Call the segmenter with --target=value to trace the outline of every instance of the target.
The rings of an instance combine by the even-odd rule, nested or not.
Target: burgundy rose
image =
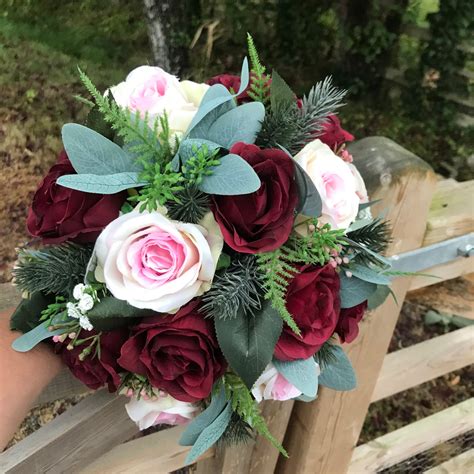
[[[335,332],[339,335],[341,343],[350,343],[357,338],[359,331],[359,322],[361,321],[368,306],[367,301],[365,301],[354,307],[341,309]]]
[[[65,152],[61,151],[57,162],[49,171],[36,192],[27,219],[27,227],[30,234],[35,237],[40,237],[47,244],[55,244],[70,240],[82,243],[93,242],[104,227],[118,216],[121,207],[126,198],[126,193],[120,193],[109,195],[92,194],[70,189],[56,184],[56,180],[61,176],[76,173]]]
[[[325,267],[306,265],[299,268],[299,272],[290,283],[287,293],[287,308],[301,331],[301,336],[296,335],[288,326],[284,325],[282,333],[276,345],[275,354],[276,359],[285,360],[306,359],[314,355],[324,342],[328,340],[334,332],[338,319],[340,307],[340,299],[339,295],[340,285],[339,277],[336,270],[328,263]]]
[[[344,143],[349,142],[354,140],[354,136],[342,128],[341,123],[339,119],[336,115],[330,115],[327,122],[323,126],[323,130],[318,138],[324,143],[334,150]]]
[[[236,143],[229,152],[242,156],[251,165],[259,177],[262,183],[259,190],[250,194],[234,196],[213,196],[213,209],[215,218],[219,225],[225,241],[233,249],[242,253],[253,253],[271,251],[281,246],[287,240],[292,228],[294,217],[294,211],[298,201],[297,190],[294,178],[294,165],[291,158],[283,151],[276,149],[261,149],[256,145],[241,143]]]
[[[205,318],[198,311],[198,302],[194,301],[182,308],[174,315],[165,315],[150,316],[132,330],[132,335],[122,348],[121,355],[118,362],[126,370],[147,376],[153,386],[164,390],[179,401],[192,402],[201,400],[210,394],[214,383],[224,372],[226,368],[226,364],[217,342],[211,320]]]
[[[90,388],[95,390],[107,384],[110,393],[116,391],[120,384],[121,380],[119,373],[121,369],[117,362],[120,355],[120,349],[128,337],[128,330],[124,329],[118,329],[107,332],[103,332],[100,338],[100,356],[94,354],[95,350],[95,346],[93,346],[91,353],[81,361],[79,357],[83,350],[87,347],[90,342],[75,347],[71,350],[67,350],[68,340],[67,338],[64,343],[57,343],[55,347],[55,351],[60,354],[64,363],[69,368],[73,375]],[[97,334],[93,331],[89,331],[85,337],[87,337]]]
[[[228,74],[221,74],[213,77],[206,82],[210,85],[221,84],[233,94],[237,93],[240,87],[241,83],[240,77],[236,75]],[[244,90],[238,97],[237,95],[237,100],[239,103],[243,103],[251,101],[251,100],[247,93],[247,90]]]

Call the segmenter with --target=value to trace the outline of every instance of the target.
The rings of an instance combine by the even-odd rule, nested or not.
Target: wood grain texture
[[[10,283],[4,283],[0,285],[0,312],[6,310],[15,308],[18,304],[20,300],[21,296],[19,290],[14,286]]]
[[[80,474],[132,474],[155,473],[159,474],[171,472],[186,466],[185,459],[190,447],[179,445],[179,440],[185,428],[180,426],[176,426],[141,438],[136,439],[115,447],[110,451],[81,470]],[[213,456],[215,450],[210,449],[200,459]]]
[[[463,474],[470,473],[474,472],[474,449],[469,449],[469,450],[431,469],[427,470],[424,474]]]
[[[222,451],[217,451],[215,456],[209,459],[202,461],[197,464],[197,474],[209,474],[213,473],[232,474],[269,474],[273,473],[278,459],[279,453],[264,437],[257,436],[256,441],[244,445],[240,445],[229,447]],[[266,401],[262,403],[262,413],[272,434],[282,443],[294,403],[295,402],[291,401],[280,402],[276,401]]]
[[[474,271],[474,256],[469,257],[460,257],[446,264],[435,266],[423,271],[424,274],[429,276],[425,276],[421,275],[412,277],[409,290],[412,291],[439,283],[451,279],[466,275]]]
[[[348,473],[352,474],[373,473],[389,467],[448,440],[474,429],[474,398],[463,402],[385,435],[355,449]]]
[[[426,230],[423,242],[423,246],[429,245],[469,233],[474,231],[474,180],[463,182],[458,182],[452,179],[438,181],[433,199],[431,204],[427,222]]]
[[[64,368],[43,391],[36,402],[37,405],[64,398],[68,398],[77,395],[83,394],[90,391],[90,389],[72,375],[68,368]]]
[[[317,403],[296,402],[285,438],[285,444],[290,454],[290,460],[279,459],[276,472],[288,474],[299,473],[337,474],[347,472],[353,449],[357,442],[380,370],[401,308],[390,297],[385,303],[367,317],[361,327],[359,338],[347,350],[358,378],[358,388],[350,392],[337,392],[321,388]],[[393,241],[389,250],[389,254],[397,254],[418,248],[423,240],[427,215],[436,183],[435,175],[427,164],[389,139],[374,137],[364,139],[351,146],[351,152],[368,185],[371,199],[382,199],[373,212],[386,210],[393,229]],[[399,301],[403,301],[410,284],[409,278],[395,280],[392,287]]]
[[[474,326],[468,326],[386,355],[384,359],[382,368],[370,401],[374,402],[416,386],[440,376],[474,363]]]
[[[4,474],[59,473],[74,473],[84,466],[85,460],[92,460],[105,453],[118,444],[129,439],[139,431],[136,426],[129,418],[124,407],[126,399],[122,397],[118,397],[101,390],[86,398],[77,405],[68,410],[43,427],[0,455],[0,472]]]

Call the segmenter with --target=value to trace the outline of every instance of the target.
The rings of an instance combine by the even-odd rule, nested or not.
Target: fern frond
[[[262,286],[265,291],[264,298],[270,301],[272,306],[295,334],[300,335],[301,333],[293,318],[286,307],[286,295],[287,289],[291,281],[297,272],[294,266],[293,254],[290,249],[283,246],[273,251],[264,253],[258,255],[257,259],[262,275],[263,282]]]
[[[248,96],[255,101],[261,102],[265,104],[269,101],[270,91],[270,78],[266,73],[266,68],[262,65],[253,39],[251,35],[247,32],[247,38],[249,57],[250,57],[251,69],[250,86],[247,92]]]
[[[223,376],[224,387],[226,392],[226,397],[230,400],[232,408],[239,416],[261,435],[268,439],[273,446],[278,449],[283,456],[288,457],[288,454],[278,440],[272,435],[267,426],[264,419],[259,410],[258,406],[251,393],[245,385],[241,378],[232,373],[228,373]]]

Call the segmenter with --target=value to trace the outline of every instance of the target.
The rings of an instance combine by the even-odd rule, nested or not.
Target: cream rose
[[[144,430],[152,426],[160,424],[178,425],[187,423],[193,418],[198,410],[198,408],[190,403],[179,401],[169,395],[165,394],[152,399],[145,400],[144,398],[137,399],[135,396],[125,405],[128,415],[138,426],[140,430]]]
[[[348,164],[335,154],[327,145],[316,139],[305,146],[293,159],[303,168],[312,180],[321,196],[322,204],[322,215],[320,219],[321,223],[328,223],[335,229],[345,229],[355,220],[361,200],[357,192],[357,185],[356,178]]]
[[[96,278],[104,283],[115,298],[126,301],[137,308],[147,308],[157,312],[174,312],[195,297],[201,295],[210,288],[219,256],[223,246],[223,238],[218,226],[210,212],[203,218],[199,225],[184,223],[171,220],[159,212],[152,213],[133,211],[114,220],[105,228],[96,241],[95,252],[97,259]]]
[[[126,80],[115,86],[110,88],[111,93],[119,106],[144,114],[148,113],[151,118],[159,116],[166,112],[171,130],[175,135],[180,136],[187,130],[201,102],[202,98],[209,87],[208,85],[185,81],[180,82],[177,78],[158,67],[140,66],[129,73]]]

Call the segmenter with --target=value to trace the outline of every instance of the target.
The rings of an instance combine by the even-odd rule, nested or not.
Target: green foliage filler
[[[381,253],[385,251],[391,241],[391,228],[389,222],[379,218],[376,218],[367,225],[358,229],[348,232],[347,236],[353,241],[366,246],[377,253]]]
[[[245,421],[261,435],[268,439],[272,445],[278,449],[283,456],[288,457],[288,453],[278,441],[270,432],[261,413],[255,400],[243,381],[236,374],[228,373],[223,376],[224,386],[227,398],[231,400],[232,409]]]
[[[249,442],[250,440],[254,438],[254,434],[250,425],[239,415],[235,412],[233,412],[228,426],[227,426],[226,430],[222,436],[218,441],[218,446],[226,447]]]
[[[173,219],[179,221],[197,224],[209,210],[209,196],[201,191],[195,186],[186,186],[185,188],[179,191],[174,195],[174,199],[167,202],[166,206],[168,210],[168,215]]]
[[[265,104],[269,101],[270,84],[269,86],[270,77],[266,73],[266,68],[262,65],[253,39],[251,35],[247,34],[248,49],[251,65],[251,80],[249,89],[247,93],[251,99],[261,102]]]
[[[40,250],[31,250],[25,249],[20,251],[17,264],[13,272],[15,282],[21,290],[32,294],[38,292],[43,292],[47,294],[55,294],[67,296],[71,294],[74,286],[83,281],[86,268],[92,254],[92,246],[81,246],[77,244],[69,243],[45,247]]]
[[[233,258],[229,268],[215,276],[212,287],[203,295],[202,299],[204,303],[202,310],[209,316],[215,319],[231,319],[236,318],[240,310],[246,315],[250,314],[261,309],[262,280],[255,256],[245,255]]]

